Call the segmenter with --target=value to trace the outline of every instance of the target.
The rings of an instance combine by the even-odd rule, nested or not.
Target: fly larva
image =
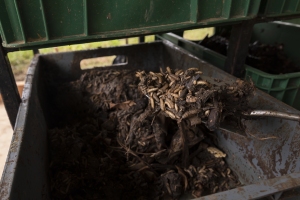
[[[170,93],[174,98],[179,98],[179,95],[178,94]]]
[[[188,173],[190,177],[193,177],[193,173],[189,170],[188,169],[184,169],[184,171]]]
[[[228,176],[231,172],[231,171],[228,167],[227,169],[227,174]]]
[[[175,76],[176,74],[177,76],[183,72],[183,70],[179,70],[175,72]]]
[[[220,150],[214,147],[209,147],[208,146],[207,151],[214,155],[214,157],[219,158],[226,157],[226,154],[224,153]]]
[[[156,76],[152,76],[151,79],[153,80],[157,80],[159,78]]]
[[[175,89],[173,93],[177,93],[184,88],[184,86],[180,86],[176,89]]]
[[[187,69],[187,71],[198,71],[200,69],[196,68],[191,68]]]
[[[180,88],[181,87],[180,84],[176,84],[174,87],[174,90],[176,90]]]
[[[167,77],[171,82],[175,82],[176,81],[172,76],[168,75]]]
[[[172,93],[173,92],[175,87],[170,88],[167,92],[168,93]]]
[[[171,87],[174,83],[175,85],[175,81],[171,81],[169,85]]]
[[[173,93],[178,93],[181,89],[182,88],[178,88],[174,90]]]
[[[196,84],[199,85],[208,85],[208,82],[204,81],[197,81]]]
[[[229,189],[229,186],[227,182],[226,181],[225,188],[228,189]]]
[[[172,192],[169,182],[166,182],[165,185],[167,189],[169,195],[172,195]]]
[[[198,113],[200,111],[197,109],[193,109],[195,110],[190,110],[185,112],[182,116],[182,119],[188,118],[188,117]]]
[[[151,108],[154,109],[155,105],[155,102],[152,94],[151,92],[150,99]]]
[[[153,97],[156,102],[159,102],[160,101],[156,93],[153,93]]]
[[[206,106],[213,107],[213,104],[211,103],[206,103]]]
[[[146,144],[146,143],[142,141],[138,141],[138,144],[142,146],[145,146]]]
[[[162,79],[163,81],[162,76],[164,76],[160,73],[155,73],[150,71],[149,74],[152,75],[152,80],[157,80],[158,78],[160,84],[161,82],[162,84]]]
[[[178,106],[175,102],[175,109],[177,113],[179,110]]]
[[[149,93],[154,92],[158,90],[158,88],[150,88],[152,89],[148,89],[147,92]]]
[[[188,76],[183,79],[187,80],[191,78],[191,77],[192,76]]]
[[[139,85],[139,88],[143,90],[146,90],[148,88],[144,85]]]
[[[166,75],[165,74],[160,66],[160,72],[162,75]]]
[[[151,108],[154,109],[155,107],[155,103],[153,97],[150,97]]]
[[[201,71],[197,71],[194,73],[199,74],[203,74],[203,72]]]
[[[210,110],[206,110],[205,112],[205,116],[207,116],[208,117],[210,113]]]
[[[114,72],[112,72],[112,74],[117,75],[122,74],[120,72],[116,71]]]
[[[160,106],[161,110],[165,111],[165,103],[163,99],[164,98],[160,98]]]
[[[142,76],[141,72],[139,72],[137,71],[135,75],[137,77],[141,77]]]
[[[190,121],[190,125],[192,126],[197,125],[202,123],[202,122],[201,118],[196,117],[193,117],[188,119]]]
[[[165,103],[168,107],[173,109],[174,107],[174,103],[170,100],[167,98],[166,97]]]
[[[213,194],[214,192],[215,194],[218,189],[218,186],[215,186],[213,190]]]
[[[165,92],[165,91],[169,86],[167,82],[163,87],[159,89],[160,91]]]
[[[157,76],[156,75],[154,72],[150,71],[149,74],[153,76]]]
[[[180,118],[177,114],[175,109],[173,109],[166,107],[166,111],[167,110],[172,113],[173,113],[176,119],[180,119]]]
[[[164,82],[163,81],[162,77],[161,76],[157,76],[159,84],[160,83]]]
[[[179,81],[181,79],[179,77],[173,74],[169,74],[169,77],[175,80]]]
[[[168,66],[167,65],[166,69],[169,74],[171,74],[172,73],[170,67]]]
[[[225,174],[222,172],[220,172],[222,176],[222,177],[226,178]]]
[[[175,115],[171,112],[167,110],[165,110],[165,112],[170,118],[175,119],[176,119]]]

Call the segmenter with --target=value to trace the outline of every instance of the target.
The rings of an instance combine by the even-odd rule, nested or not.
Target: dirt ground
[[[11,140],[13,132],[12,128],[10,125],[6,111],[4,106],[1,102],[0,107],[0,168],[1,176],[2,174],[6,160],[7,155],[8,153],[9,147]]]

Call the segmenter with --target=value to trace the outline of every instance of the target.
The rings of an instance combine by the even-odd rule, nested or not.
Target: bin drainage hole
[[[92,58],[85,59],[81,60],[80,65],[80,67],[82,70],[87,69],[91,69],[95,67],[113,66],[122,65],[126,65],[128,62],[128,60],[126,56],[122,55],[114,55],[110,56],[107,56]]]

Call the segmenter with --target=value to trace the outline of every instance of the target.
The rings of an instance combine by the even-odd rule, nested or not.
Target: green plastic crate
[[[291,15],[300,14],[300,0],[262,0],[259,13],[264,16],[271,17],[282,16]]]
[[[44,47],[65,44],[79,43],[89,41],[97,41],[123,37],[133,36],[187,29],[198,27],[213,26],[217,24],[222,24],[233,23],[252,18],[257,16],[260,4],[260,0],[156,0],[129,0],[125,1],[115,0],[84,0],[80,1],[68,0],[0,0],[0,32],[3,42],[3,46],[7,48],[12,48],[29,49],[33,47]]]
[[[251,79],[255,85],[256,87],[265,92],[291,106],[299,110],[300,110],[300,72],[287,74],[278,75],[274,75],[266,73],[260,70],[247,66],[246,69],[246,79]]]
[[[245,65],[246,74],[245,77],[252,80],[256,87],[272,96],[297,109],[300,110],[300,72],[287,74],[277,75],[269,74],[249,66]],[[252,36],[253,36],[252,40],[258,40],[264,43],[273,44],[277,42],[285,44],[285,53],[296,63],[300,66],[299,46],[300,48],[300,26],[291,24],[289,23],[277,22],[275,23],[264,23],[255,25]],[[160,39],[165,39],[185,49],[195,56],[200,58],[223,70],[226,58],[227,57],[220,54],[195,43],[184,39],[172,33],[156,36]]]

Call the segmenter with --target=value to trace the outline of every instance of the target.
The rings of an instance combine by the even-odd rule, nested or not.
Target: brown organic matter
[[[300,71],[300,66],[298,66],[286,55],[283,44],[264,44],[258,41],[254,41],[256,42],[249,44],[248,55],[246,59],[246,64],[250,66],[271,74],[282,74],[298,72]],[[209,37],[207,36],[199,43],[203,46],[219,53],[227,57],[227,50],[229,45],[229,41],[227,38],[217,35]]]
[[[219,127],[219,123],[228,115],[233,116],[239,111],[247,109],[247,98],[253,91],[253,85],[240,80],[230,85],[223,83],[216,85],[206,80],[200,71],[196,68],[174,71],[167,67],[167,71],[151,72],[124,70],[92,70],[85,73],[78,80],[62,84],[56,88],[54,106],[52,111],[57,120],[56,125],[49,132],[50,167],[49,172],[52,199],[177,199],[184,195],[189,198],[201,196],[231,189],[240,185],[236,175],[228,167],[224,160],[226,153],[221,151],[211,137],[212,133],[207,128],[214,130]],[[202,124],[202,120],[207,121],[206,125]]]

